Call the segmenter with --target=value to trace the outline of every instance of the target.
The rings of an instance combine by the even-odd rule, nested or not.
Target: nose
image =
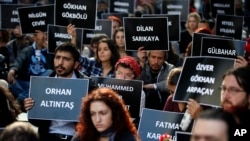
[[[101,119],[100,115],[97,114],[95,118],[96,118],[96,122],[100,122],[101,120]]]

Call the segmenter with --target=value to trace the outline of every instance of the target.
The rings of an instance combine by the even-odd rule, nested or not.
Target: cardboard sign
[[[128,17],[130,18],[126,17],[122,20],[124,20],[125,40],[125,49],[128,50],[138,50],[138,48],[143,46],[145,50],[169,50],[169,41],[168,22],[168,18],[166,17]]]
[[[25,4],[27,5],[22,4],[18,5],[19,4],[1,4],[0,7],[0,15],[1,19],[0,26],[1,29],[13,29],[18,25],[20,21],[18,16],[18,12],[17,8],[24,7],[32,6],[34,5],[29,5]]]
[[[226,71],[234,67],[234,63],[235,61],[234,59],[217,57],[187,57],[184,62],[183,69],[181,73],[177,84],[175,93],[173,99],[175,101],[183,102],[187,102],[189,98],[192,98],[197,100],[200,104],[212,106],[220,106],[220,93],[219,86],[221,86],[222,78],[222,77]]]
[[[175,133],[176,139],[175,141],[190,141],[191,137],[192,134],[189,132],[176,131]]]
[[[187,19],[189,12],[189,0],[162,0],[162,14],[176,15],[180,15],[181,22],[182,21],[187,21]]]
[[[133,0],[118,0],[120,1],[114,0],[110,0],[110,13],[128,13],[133,14],[134,12],[135,6],[135,2],[137,1]]]
[[[221,36],[209,34],[199,33],[193,33],[192,43],[191,56],[200,56],[201,54],[201,52],[202,38],[205,37],[217,38],[222,39],[234,39],[231,37]]]
[[[110,78],[102,77],[92,77],[93,80],[97,83],[99,88],[105,87],[110,88],[116,91],[121,97],[124,101],[126,105],[128,110],[133,118],[138,118],[140,113],[140,105],[141,97],[143,82],[138,80],[127,80]]]
[[[33,7],[35,6],[29,7],[24,7],[18,8],[18,13],[20,21],[21,29],[22,33],[25,34],[31,33],[35,33],[35,30],[39,30],[43,32],[47,32],[47,25],[50,24],[54,24],[54,14],[50,14],[53,13],[54,13],[54,5],[50,5],[46,6],[39,6]]]
[[[245,42],[243,41],[227,39],[210,38],[204,37],[202,39],[202,43],[201,56],[211,56],[224,57],[231,58],[235,59],[238,55],[243,56],[244,54],[244,48]]]
[[[102,33],[100,34],[105,34],[109,37],[112,38],[112,22],[113,21],[109,20],[100,19],[96,21],[96,28],[97,29],[93,30],[84,29],[83,36],[83,43],[84,45],[89,44],[90,44],[91,39],[97,34]]]
[[[143,14],[142,17],[167,17],[168,19],[169,33],[172,33],[170,34],[169,35],[169,41],[179,41],[180,39],[181,24],[180,23],[180,15],[176,15],[160,14]]]
[[[159,141],[159,138],[162,134],[167,133],[172,136],[172,140],[175,140],[175,132],[179,130],[181,130],[179,126],[184,114],[183,113],[175,112],[170,112],[158,110],[143,108],[142,117],[141,117],[138,129],[139,136],[140,136],[142,141]]]
[[[216,35],[218,35],[232,37],[235,39],[241,40],[242,38],[243,22],[243,16],[239,16],[225,15],[217,15],[216,20]]]
[[[215,18],[218,14],[227,15],[234,15],[235,11],[235,0],[211,0],[210,4],[211,6],[212,13],[212,17]]]
[[[56,47],[63,43],[64,42],[71,42],[72,37],[71,35],[67,33],[67,27],[63,26],[52,25],[48,25],[48,52],[50,53],[54,53]],[[76,30],[77,37],[77,41],[76,45],[79,49],[80,51],[82,46],[82,42],[83,36],[82,38],[83,33],[82,35],[83,30],[78,28]]]
[[[55,5],[55,24],[58,25],[66,26],[71,23],[72,24],[79,28],[82,28],[95,29],[96,13],[97,0],[56,0]]]
[[[32,76],[31,78],[30,85],[30,89],[29,96],[34,99],[35,103],[33,107],[28,113],[28,119],[37,119],[54,120],[77,121],[78,121],[78,116],[80,112],[80,110],[82,98],[86,96],[88,92],[88,88],[89,80],[87,79],[69,79],[65,78],[43,77],[36,77]]]

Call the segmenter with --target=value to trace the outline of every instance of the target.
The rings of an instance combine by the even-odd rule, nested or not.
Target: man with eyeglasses
[[[235,130],[235,133],[236,139],[242,141],[245,139],[249,140],[250,138],[250,130],[249,126],[250,112],[250,77],[249,72],[250,74],[250,69],[249,65],[244,67],[238,67],[230,70],[225,73],[222,78],[223,78],[222,83],[220,87],[221,91],[221,98],[220,96],[221,102],[221,106],[223,110],[232,114],[236,120],[238,126]],[[240,130],[244,128],[247,132],[247,133],[241,136],[236,132],[238,130],[242,131]],[[205,130],[205,127],[204,129],[201,130]],[[195,134],[195,130],[194,133],[192,134]]]

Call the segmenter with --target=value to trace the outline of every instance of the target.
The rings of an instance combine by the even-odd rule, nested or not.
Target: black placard
[[[96,13],[97,0],[56,0],[55,5],[56,5],[55,10],[55,24],[58,25],[66,26],[71,23],[72,24],[79,28],[82,28],[95,29]]]
[[[125,16],[124,20],[125,38],[125,49],[128,50],[138,50],[138,48],[143,46],[145,50],[169,50],[169,41],[168,22],[168,18],[166,17],[133,17],[127,18]]]

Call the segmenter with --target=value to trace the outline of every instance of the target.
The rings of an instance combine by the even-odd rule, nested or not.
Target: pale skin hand
[[[9,70],[7,77],[7,79],[8,83],[13,84],[15,83],[15,71],[11,69],[12,70]]]
[[[237,56],[235,67],[239,68],[237,67],[243,67],[248,65],[248,63],[246,59],[242,56]]]
[[[189,100],[188,98],[188,102],[186,107],[188,111],[188,112],[194,120],[203,109],[201,105],[195,100],[190,98]]]
[[[70,23],[67,27],[67,33],[71,35],[72,37],[71,43],[75,45],[76,45],[76,38],[77,34],[76,36],[76,30],[75,25],[71,24]]]
[[[35,102],[34,101],[32,98],[25,98],[24,101],[24,107],[27,112],[29,110],[33,108],[31,107],[33,107]]]
[[[137,56],[139,59],[139,61],[142,67],[143,67],[145,62],[146,62],[147,54],[145,50],[144,51],[144,47],[140,47],[139,49],[138,47]]]
[[[154,89],[154,84],[147,84],[143,85],[143,88],[148,89]]]

